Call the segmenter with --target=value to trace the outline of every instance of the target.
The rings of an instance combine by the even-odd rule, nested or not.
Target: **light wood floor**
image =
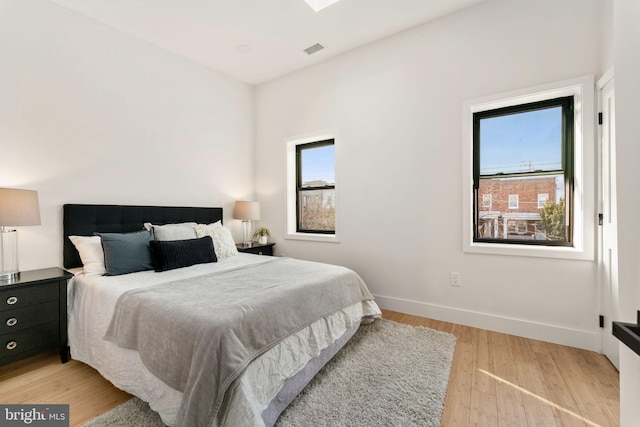
[[[603,355],[579,349],[443,322],[388,311],[384,311],[384,317],[398,322],[428,327],[455,335],[457,340],[442,421],[443,426],[619,426],[619,373]]]
[[[384,311],[384,318],[407,324],[424,326],[454,334],[458,338],[453,362],[442,421],[443,426],[619,426],[619,374],[603,355],[587,351],[389,311]],[[0,368],[0,404],[70,404],[71,426],[78,426],[128,400],[131,396],[114,387],[91,368],[75,360],[61,365],[56,352],[35,357]]]

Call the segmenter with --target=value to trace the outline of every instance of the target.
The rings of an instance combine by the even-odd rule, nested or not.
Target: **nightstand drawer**
[[[0,286],[0,311],[11,310],[28,306],[48,301],[57,301],[59,298],[59,287],[51,283],[43,283],[45,284],[4,290]]]
[[[247,247],[241,244],[237,244],[236,246],[239,252],[256,254],[257,255],[273,256],[274,252],[273,245],[274,247],[275,243],[259,244],[253,242],[251,246]]]
[[[15,281],[0,284],[0,365],[5,365],[31,356],[43,351],[55,348],[59,350],[62,363],[68,362],[69,352],[67,344],[68,339],[67,326],[67,280],[73,276],[64,270],[56,267],[20,272],[20,276]]]
[[[30,328],[20,331],[12,332],[0,335],[0,360],[31,350],[39,348],[56,347],[58,344],[58,331],[59,325],[57,321]]]
[[[18,309],[0,312],[0,334],[3,334],[22,330],[39,324],[58,321],[59,301],[52,301]]]
[[[246,253],[250,253],[258,255],[262,255],[271,256],[273,255],[273,249],[270,247],[262,247],[260,248],[250,248],[244,251]]]

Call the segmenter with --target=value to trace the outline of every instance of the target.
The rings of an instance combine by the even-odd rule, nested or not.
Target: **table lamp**
[[[41,225],[37,191],[7,188],[0,188],[0,281],[13,281],[18,279],[20,275],[18,260],[18,234],[17,230],[9,227],[20,226]]]
[[[243,247],[250,247],[252,240],[252,220],[260,220],[260,206],[259,202],[251,201],[236,201],[233,213],[233,218],[242,220],[243,230]]]

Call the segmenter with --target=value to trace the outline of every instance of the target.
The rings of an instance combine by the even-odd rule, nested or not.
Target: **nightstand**
[[[235,244],[239,252],[256,254],[259,255],[273,256],[273,247],[276,243],[272,243],[260,244],[252,241],[251,247],[247,247],[242,244]]]
[[[11,282],[0,282],[0,365],[4,365],[52,348],[59,348],[62,363],[68,362],[67,331],[67,282],[73,275],[60,268],[48,268],[38,270],[22,271],[18,279]]]

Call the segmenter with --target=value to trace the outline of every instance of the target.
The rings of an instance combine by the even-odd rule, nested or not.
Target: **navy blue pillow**
[[[105,263],[106,275],[115,276],[135,272],[154,269],[154,266],[149,242],[153,239],[153,234],[151,231],[143,230],[142,231],[127,233],[93,233],[100,236],[105,259]]]
[[[209,235],[201,238],[193,239],[166,241],[159,241],[155,240],[150,242],[152,253],[155,263],[155,271],[159,272],[205,263],[217,262],[217,258],[214,250],[213,241]]]

